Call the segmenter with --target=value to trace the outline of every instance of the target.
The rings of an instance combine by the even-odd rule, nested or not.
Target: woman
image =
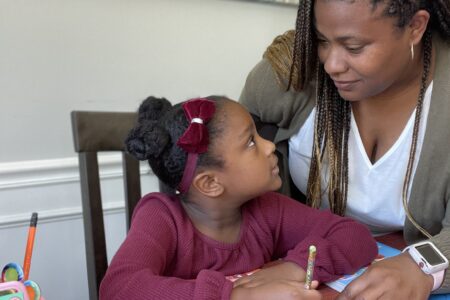
[[[427,238],[445,257],[450,258],[450,210],[445,211],[450,197],[450,161],[448,157],[450,143],[450,0],[421,1],[417,0],[359,0],[353,1],[308,0],[300,1],[295,32],[288,32],[277,38],[267,50],[263,59],[250,73],[240,99],[250,112],[265,123],[273,123],[279,127],[274,137],[280,156],[280,167],[306,197],[307,203],[315,207],[326,207],[338,214],[351,216],[368,225],[372,232],[380,234],[403,229],[406,242],[410,245]],[[370,267],[367,272],[349,285],[341,295],[341,299],[424,299],[431,293],[450,293],[450,273],[444,270],[428,275],[422,271],[407,250],[401,255],[378,263]],[[283,192],[292,194],[292,187],[286,184],[281,188]]]

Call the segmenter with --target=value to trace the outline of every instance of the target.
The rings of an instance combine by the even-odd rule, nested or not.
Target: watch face
[[[415,247],[420,254],[424,257],[431,266],[433,266],[444,263],[445,262],[443,258],[435,251],[431,245],[427,244],[423,244]]]

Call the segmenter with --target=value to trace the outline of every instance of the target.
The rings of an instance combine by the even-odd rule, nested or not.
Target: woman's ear
[[[410,34],[410,42],[412,45],[416,45],[420,43],[428,25],[428,23],[430,19],[430,14],[425,10],[418,10],[412,18],[409,24]]]
[[[206,196],[211,197],[217,197],[223,194],[224,190],[223,186],[216,175],[214,171],[200,171],[194,178],[192,184],[197,190]]]

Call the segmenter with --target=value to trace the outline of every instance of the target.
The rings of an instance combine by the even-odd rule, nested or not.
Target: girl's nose
[[[266,154],[269,155],[273,154],[275,152],[276,148],[275,144],[271,141],[264,139],[263,140],[265,144]]]

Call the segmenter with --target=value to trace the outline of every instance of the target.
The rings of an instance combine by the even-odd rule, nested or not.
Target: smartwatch
[[[434,282],[432,291],[436,290],[442,283],[444,277],[445,271],[448,267],[449,263],[447,259],[432,242],[428,241],[424,241],[409,246],[404,249],[403,252],[408,252],[413,259],[424,273],[428,274],[433,276]]]

